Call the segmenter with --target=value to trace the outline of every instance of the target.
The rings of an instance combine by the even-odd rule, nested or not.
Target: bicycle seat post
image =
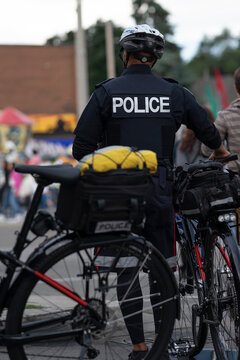
[[[33,196],[31,203],[26,215],[20,231],[17,236],[15,245],[13,249],[14,252],[18,259],[24,247],[29,230],[35,214],[37,210],[40,203],[42,194],[45,187],[51,183],[51,182],[44,179],[40,177],[38,178],[35,176],[37,183],[38,184]]]

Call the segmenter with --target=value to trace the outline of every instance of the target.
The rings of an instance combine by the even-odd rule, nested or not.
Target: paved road
[[[20,224],[9,225],[9,224],[4,223],[0,223],[1,244],[0,245],[2,249],[11,249],[14,244],[15,235],[14,234],[17,229],[19,229]],[[72,355],[71,354],[71,359],[79,359],[79,346],[76,342],[72,342],[69,347]],[[214,355],[209,351],[205,350],[202,354],[195,358],[199,360],[202,359],[206,360],[210,359],[214,359]],[[9,360],[6,350],[4,347],[0,347],[0,359],[3,360]],[[35,245],[31,245],[25,256],[27,256],[30,251],[35,247]],[[30,357],[30,359],[42,360],[43,359],[44,360],[44,357],[38,358],[40,357]],[[2,273],[4,268],[4,265],[0,264],[0,273]],[[58,359],[62,358],[60,359],[68,358],[63,355],[63,357],[54,357],[52,358]],[[210,341],[208,344],[208,348],[211,348],[211,344]],[[61,343],[61,342],[59,342],[56,347],[57,349]],[[102,360],[107,360],[98,357],[97,359]],[[185,360],[182,357],[181,360]],[[121,351],[121,349],[118,350]],[[17,360],[19,359],[14,359]]]

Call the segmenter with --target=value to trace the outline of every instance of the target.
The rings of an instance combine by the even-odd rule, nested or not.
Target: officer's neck
[[[140,61],[134,58],[130,58],[128,61],[127,66],[128,67],[132,65],[143,65]],[[152,65],[152,63],[148,62],[144,63],[144,65],[148,65],[151,69]]]

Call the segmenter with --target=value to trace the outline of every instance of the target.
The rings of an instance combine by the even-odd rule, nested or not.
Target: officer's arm
[[[73,147],[72,152],[74,159],[80,160],[84,156],[92,152],[96,149],[99,142],[101,138],[103,131],[103,125],[102,106],[98,99],[101,99],[101,95],[105,96],[104,92],[102,95],[103,89],[100,88],[95,90],[91,97],[82,114],[79,119],[78,123],[74,131],[75,137],[73,143]]]
[[[207,146],[212,149],[216,149],[220,147],[221,143],[221,138],[219,133],[215,126],[212,122],[208,117],[207,113],[197,102],[194,97],[187,89],[183,89],[184,93],[184,102],[185,106],[184,117],[183,123],[190,129],[194,131],[196,137],[203,143]]]
[[[72,150],[72,154],[75,159],[79,161],[81,158],[88,154],[93,152],[96,148],[95,144],[94,146],[84,142],[81,138],[76,135],[73,142]]]

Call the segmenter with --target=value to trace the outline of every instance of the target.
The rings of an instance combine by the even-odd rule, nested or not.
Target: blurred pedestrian
[[[240,174],[240,112],[240,67],[235,70],[234,75],[234,85],[237,97],[235,100],[233,100],[227,108],[219,112],[217,116],[215,121],[215,125],[219,132],[223,143],[225,143],[228,150],[232,153],[238,154],[238,161],[231,161],[227,166],[230,170],[234,171]],[[206,145],[202,145],[202,151],[204,155],[209,156],[212,152]]]
[[[193,131],[190,129],[184,126],[180,137],[180,141],[178,143],[176,147],[176,155],[175,162],[176,166],[184,166],[184,164],[189,164],[200,161],[201,160],[205,160],[205,156],[203,154],[201,150],[201,141],[197,139]],[[213,122],[215,121],[214,116],[212,112],[207,106],[203,106],[203,107],[206,111],[208,115],[208,118]]]
[[[9,157],[8,154],[3,161],[2,164],[5,179],[4,181],[2,195],[2,213],[0,217],[0,220],[5,221],[5,220],[16,221],[20,220],[22,211],[17,199],[16,193],[20,186],[19,179],[15,176],[14,171],[14,161],[16,160],[11,153]]]
[[[238,156],[238,160],[232,161],[226,165],[228,169],[235,172],[240,176],[240,66],[234,71],[234,87],[236,92],[237,98],[231,102],[229,106],[225,109],[219,112],[216,118],[215,124],[220,134],[222,141],[227,149],[232,153],[236,153]],[[211,155],[211,150],[203,144],[202,146],[202,152],[207,156]],[[238,242],[240,242],[240,228],[238,228]],[[238,216],[240,219],[240,209],[237,209]]]
[[[28,160],[28,164],[31,165],[37,165],[41,164],[41,158],[37,149],[33,149],[32,151],[32,155],[30,159]]]

